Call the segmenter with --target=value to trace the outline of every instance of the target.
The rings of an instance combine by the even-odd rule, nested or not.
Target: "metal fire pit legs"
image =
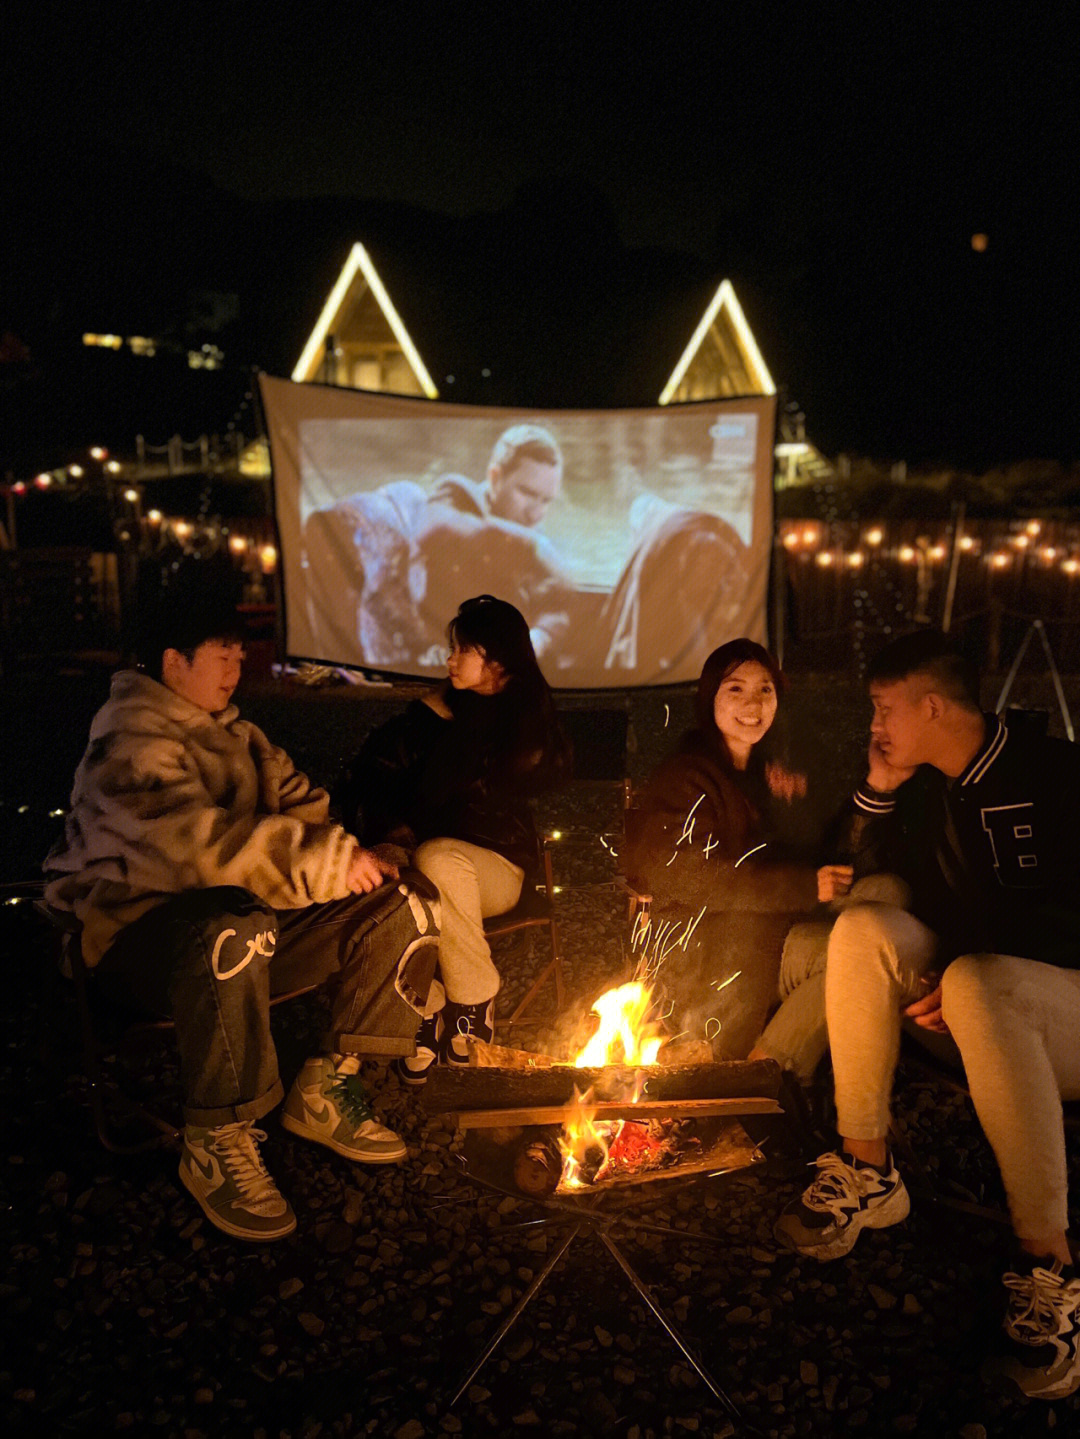
[[[539,1221],[533,1228],[547,1228],[569,1223],[571,1227],[555,1251],[492,1336],[461,1382],[450,1402],[452,1407],[458,1402],[532,1300],[576,1238],[583,1232],[596,1235],[629,1281],[649,1311],[671,1339],[731,1419],[752,1435],[760,1433],[747,1423],[735,1403],[706,1369],[677,1329],[665,1315],[652,1296],[648,1287],[610,1236],[609,1229],[614,1222],[622,1222],[636,1228],[633,1221],[620,1216],[611,1219],[591,1211],[564,1219],[556,1216]]]

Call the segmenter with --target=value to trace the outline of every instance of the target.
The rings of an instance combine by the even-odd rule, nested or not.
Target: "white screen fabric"
[[[694,679],[711,649],[740,634],[764,642],[772,525],[773,397],[754,397],[642,410],[535,412],[473,407],[305,384],[262,376],[260,385],[270,444],[284,587],[287,650],[290,656],[411,676],[440,677],[445,673],[446,626],[463,600],[486,592],[516,604],[526,616],[546,679],[557,689],[664,685]]]

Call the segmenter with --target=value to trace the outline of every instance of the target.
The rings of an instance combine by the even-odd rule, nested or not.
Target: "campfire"
[[[634,981],[608,990],[591,1006],[592,1032],[576,1051],[564,1057],[492,1045],[470,1044],[469,1068],[439,1067],[430,1077],[424,1102],[432,1112],[453,1113],[467,1133],[465,1159],[476,1178],[512,1193],[570,1199],[662,1178],[731,1171],[763,1160],[737,1119],[748,1114],[778,1114],[779,1069],[773,1062],[714,1061],[709,1042],[667,1038],[648,984]]]
[[[598,1118],[593,1088],[583,1093],[575,1086],[558,1143],[562,1163],[557,1189],[563,1192],[665,1166],[675,1160],[679,1135],[688,1126],[674,1119]],[[574,1067],[636,1066],[628,1099],[632,1105],[639,1105],[647,1079],[644,1069],[655,1066],[666,1036],[654,1015],[651,987],[637,980],[604,992],[591,1008],[599,1021],[596,1032],[574,1057]],[[535,1148],[529,1154],[534,1164],[540,1159]]]

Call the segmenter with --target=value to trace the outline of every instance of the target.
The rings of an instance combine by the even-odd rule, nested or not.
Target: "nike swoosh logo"
[[[319,1108],[304,1095],[304,1104],[309,1113],[315,1120],[320,1121],[328,1120],[331,1116],[329,1105],[324,1102]]]
[[[220,1174],[216,1162],[211,1158],[205,1165],[193,1154],[189,1150],[189,1156],[192,1167],[198,1171],[208,1183],[212,1185],[220,1181]]]

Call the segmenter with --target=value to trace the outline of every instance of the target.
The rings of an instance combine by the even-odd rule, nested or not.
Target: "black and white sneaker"
[[[1033,1259],[1030,1269],[1004,1273],[1003,1282],[1011,1292],[1004,1326],[1008,1352],[988,1359],[981,1370],[987,1383],[1013,1385],[1025,1396],[1051,1400],[1067,1397],[1080,1388],[1080,1279],[1072,1269],[1066,1272],[1059,1261],[1048,1261],[1045,1268]]]
[[[884,1228],[902,1222],[910,1213],[910,1200],[902,1179],[888,1155],[885,1168],[881,1169],[840,1153],[827,1153],[816,1159],[817,1177],[800,1197],[786,1207],[774,1226],[775,1237],[782,1243],[802,1254],[823,1261],[841,1257],[852,1249],[861,1231],[866,1228]]]
[[[418,1088],[425,1084],[430,1070],[438,1061],[441,1038],[441,1010],[423,1019],[415,1037],[415,1055],[411,1057],[400,1057],[394,1061],[393,1068],[398,1080],[407,1087]]]
[[[441,1057],[444,1064],[462,1066],[468,1065],[468,1038],[490,1044],[494,1038],[494,998],[475,1004],[460,1004],[448,1000],[443,1011]]]

